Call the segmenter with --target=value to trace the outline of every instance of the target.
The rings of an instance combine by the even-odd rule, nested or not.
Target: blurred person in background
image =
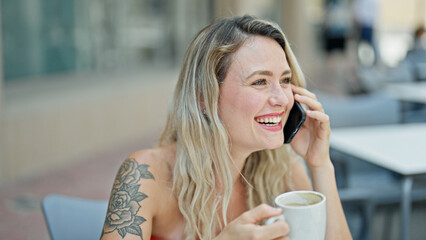
[[[377,0],[355,0],[353,4],[354,16],[355,25],[357,30],[357,35],[358,40],[357,53],[359,62],[362,66],[371,67],[377,61],[378,57],[378,52],[375,45],[374,36],[374,28],[378,13],[378,5]]]
[[[424,25],[420,25],[414,30],[413,35],[413,43],[412,47],[408,50],[406,56],[400,63],[397,70],[405,72],[407,76],[403,79],[410,81],[426,81],[426,31]],[[426,121],[426,105],[419,103],[405,103],[404,110],[412,113],[405,117],[407,121],[422,122]]]
[[[326,0],[324,3],[324,17],[322,25],[322,38],[325,56],[323,60],[324,66],[321,78],[328,82],[325,91],[340,93],[348,91],[352,92],[357,89],[358,83],[356,79],[354,79],[352,72],[352,65],[350,61],[347,49],[348,49],[348,39],[351,27],[350,6],[347,0]]]
[[[135,152],[125,160],[119,170],[114,183],[101,239],[282,239],[288,239],[287,235],[291,230],[286,222],[279,220],[270,225],[259,225],[264,219],[281,214],[281,210],[270,206],[275,196],[285,191],[314,189],[327,196],[327,222],[326,239],[351,239],[337,190],[333,167],[329,155],[330,126],[328,117],[314,95],[306,89],[303,74],[281,29],[275,24],[249,16],[220,19],[201,30],[189,46],[175,91],[166,126],[161,137],[159,147]],[[295,99],[308,107],[306,122],[290,144],[283,145],[283,128]],[[313,179],[311,183],[304,164],[304,159]]]
[[[404,61],[408,66],[413,75],[413,79],[417,81],[422,81],[426,80],[426,75],[422,75],[422,71],[426,71],[426,34],[425,27],[422,25],[415,29],[413,36],[414,41],[413,46],[407,53],[406,57],[405,57]]]
[[[346,49],[346,44],[348,31],[350,27],[349,20],[349,15],[347,9],[346,2],[341,0],[327,0],[325,3],[325,15],[323,31],[324,43],[324,47],[327,53],[329,54],[334,51],[339,51],[344,52]]]

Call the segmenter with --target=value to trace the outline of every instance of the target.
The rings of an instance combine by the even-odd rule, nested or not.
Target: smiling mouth
[[[254,119],[259,123],[266,126],[278,126],[280,123],[282,119],[282,117],[261,117]]]

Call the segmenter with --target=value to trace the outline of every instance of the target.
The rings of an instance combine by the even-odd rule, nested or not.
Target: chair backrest
[[[416,81],[426,81],[426,62],[419,62],[415,64],[415,67]]]
[[[42,202],[42,208],[47,226],[52,240],[83,239],[99,239],[101,235],[103,225],[107,209],[107,201],[93,200],[72,197],[61,195],[52,194],[45,197]]]
[[[395,124],[401,122],[400,103],[395,99],[382,93],[377,93],[341,98],[326,94],[321,93],[317,93],[318,98],[322,104],[326,112],[330,117],[330,123],[332,128],[355,126],[380,125],[383,124]]]
[[[383,93],[372,93],[363,95],[343,97],[335,97],[337,96],[317,92],[316,94],[330,118],[330,124],[332,129],[344,127],[350,127],[389,124],[398,124],[401,120],[401,107],[399,101]],[[376,166],[360,161],[355,161],[348,159],[349,157],[336,151],[331,147],[330,156],[335,166],[336,180],[339,188],[346,187],[350,185],[358,185],[368,181],[379,182],[389,182],[392,176],[389,176],[388,172]],[[353,189],[348,192],[355,191],[354,196],[345,196],[344,200],[353,199],[363,196],[369,197]]]

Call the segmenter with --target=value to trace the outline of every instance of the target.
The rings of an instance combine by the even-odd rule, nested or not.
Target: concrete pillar
[[[175,55],[175,63],[179,66],[181,66],[184,55],[189,44],[198,32],[208,24],[210,23],[211,19],[211,13],[209,8],[214,4],[206,1],[190,0],[175,0],[170,4],[173,9],[172,11],[173,15],[170,20],[173,26],[172,33]]]
[[[318,62],[320,60],[317,56],[315,47],[317,46],[319,39],[315,39],[313,28],[309,21],[308,10],[308,0],[287,0],[282,5],[282,15],[280,25],[285,33],[296,56],[305,74],[308,78],[313,77],[313,73],[317,72]]]
[[[214,1],[214,9],[213,16],[215,19],[220,18],[227,17],[231,15],[238,15],[238,13],[234,11],[237,9],[237,0],[220,0],[218,1]]]
[[[2,42],[2,31],[1,27],[0,28],[0,186],[1,188],[1,184],[5,179],[4,174],[5,176],[5,171],[7,168],[5,167],[6,163],[5,154],[5,142],[4,125],[3,104],[3,80],[4,76],[3,69],[3,63]],[[0,26],[3,26],[2,25],[1,20],[1,3],[0,1]]]
[[[218,18],[232,16],[238,16],[246,14],[249,14],[261,17],[268,14],[271,9],[277,9],[277,7],[282,5],[282,3],[277,1],[269,0],[257,1],[259,0],[222,0],[214,2],[214,17]]]
[[[319,61],[321,60],[316,57],[315,51],[316,42],[311,24],[309,21],[308,10],[309,0],[303,0],[269,1],[243,0],[221,0],[219,1],[215,1],[214,10],[214,17],[219,18],[217,17],[235,16],[245,14],[252,14],[261,17],[268,14],[269,11],[276,11],[274,14],[279,24],[285,32],[295,54],[301,65],[303,70],[307,76],[314,75]]]

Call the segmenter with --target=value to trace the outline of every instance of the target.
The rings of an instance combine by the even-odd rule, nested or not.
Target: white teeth
[[[274,125],[278,124],[281,120],[283,118],[279,117],[266,117],[264,118],[260,118],[256,119],[257,122],[262,123],[267,123],[267,125],[270,124]]]

